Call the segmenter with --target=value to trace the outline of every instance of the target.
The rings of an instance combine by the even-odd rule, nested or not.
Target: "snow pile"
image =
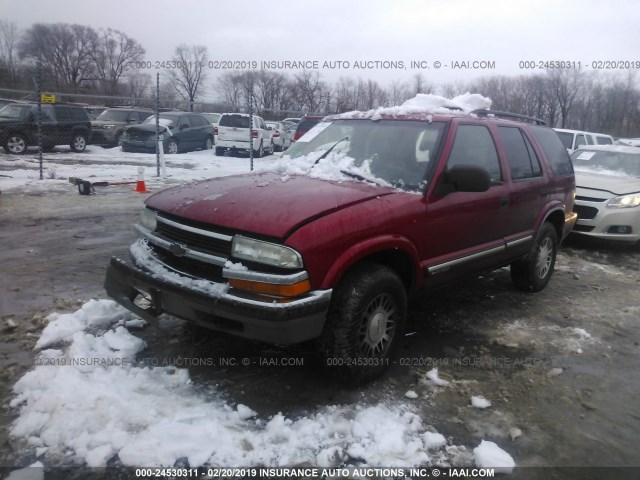
[[[336,118],[343,119],[369,119],[376,120],[386,116],[395,116],[420,114],[425,115],[458,113],[467,114],[477,109],[490,109],[492,102],[490,99],[479,94],[467,93],[448,99],[441,96],[430,94],[418,94],[413,98],[406,101],[401,106],[385,107],[381,107],[364,112],[356,111],[348,112],[331,117],[332,119]]]
[[[438,374],[438,368],[436,367],[427,372],[426,376],[429,381],[433,384],[437,386],[447,386],[451,383],[450,382],[446,380],[440,378]]]
[[[512,457],[493,442],[482,440],[479,446],[473,449],[476,466],[480,468],[491,468],[495,469],[495,473],[501,473],[510,474],[515,466],[515,463]]]
[[[290,419],[281,413],[264,419],[248,405],[229,406],[215,394],[198,391],[191,381],[187,370],[173,367],[144,367],[134,359],[146,344],[123,327],[130,315],[110,300],[91,301],[74,313],[49,316],[50,323],[39,342],[41,346],[60,347],[60,342],[67,342],[64,349],[48,349],[41,352],[35,367],[16,383],[11,407],[19,409],[19,414],[10,431],[11,435],[26,440],[46,464],[61,465],[80,462],[90,466],[103,466],[116,460],[127,466],[172,466],[185,459],[190,466],[277,466],[316,465],[326,467],[345,465],[361,465],[379,467],[403,467],[435,464],[447,467],[453,459],[443,435],[428,430],[411,406],[404,403],[367,406],[327,406],[296,419]]]

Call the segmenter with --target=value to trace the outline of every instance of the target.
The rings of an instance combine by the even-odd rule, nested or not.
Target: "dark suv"
[[[106,276],[106,290],[112,298],[149,321],[164,312],[217,331],[278,344],[290,344],[315,339],[327,362],[349,380],[368,380],[387,367],[402,337],[409,294],[444,286],[461,279],[509,265],[515,287],[532,293],[545,288],[553,273],[558,245],[574,225],[575,178],[568,154],[557,134],[537,119],[483,110],[457,115],[413,112],[347,114],[326,118],[312,137],[290,146],[278,171],[217,178],[168,189],[148,197],[137,231],[139,239],[130,249],[133,265],[113,257]],[[284,165],[291,165],[292,173],[282,171]]]
[[[139,124],[155,113],[151,109],[132,108],[116,107],[107,109],[98,115],[96,119],[91,121],[92,129],[91,142],[98,145],[113,146],[121,145],[122,141],[122,135],[126,126]]]
[[[41,109],[41,124],[42,144],[43,150],[48,150],[57,145],[69,145],[74,152],[81,152],[85,150],[91,130],[90,119],[82,106],[66,104],[42,104]],[[8,153],[19,154],[26,152],[29,146],[38,146],[38,133],[37,118],[38,108],[36,104],[30,103],[12,103],[0,108],[0,142]]]

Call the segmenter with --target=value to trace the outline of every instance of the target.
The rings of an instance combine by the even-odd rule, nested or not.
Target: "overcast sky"
[[[433,84],[468,80],[482,75],[530,73],[536,71],[520,69],[519,61],[562,60],[580,62],[589,71],[593,62],[607,60],[640,61],[640,4],[632,0],[602,1],[588,0],[566,1],[537,0],[515,1],[425,0],[371,0],[367,1],[329,0],[218,1],[212,0],[0,0],[0,18],[13,22],[22,30],[36,23],[75,23],[100,28],[108,27],[120,30],[137,40],[146,50],[146,59],[153,62],[170,59],[177,44],[207,45],[211,61],[264,61],[275,60],[318,61],[324,80],[336,81],[341,75],[379,80],[384,86],[394,80],[408,80],[419,71]],[[493,62],[494,69],[452,68],[455,62]],[[325,61],[349,62],[347,68],[322,68]],[[411,69],[411,61],[421,61],[421,70]],[[375,61],[395,62],[376,69]],[[367,61],[363,68],[356,68],[355,61]],[[223,70],[211,70],[210,83],[218,72]],[[438,70],[434,65],[435,61],[442,62]]]

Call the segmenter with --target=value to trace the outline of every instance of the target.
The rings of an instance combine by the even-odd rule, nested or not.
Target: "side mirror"
[[[454,191],[467,192],[483,192],[488,190],[491,185],[491,178],[489,172],[484,168],[473,165],[454,165],[443,175],[435,193],[439,195],[445,195]]]

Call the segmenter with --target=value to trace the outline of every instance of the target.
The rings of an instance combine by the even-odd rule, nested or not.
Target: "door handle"
[[[509,204],[509,198],[507,197],[501,197],[500,200],[500,205],[501,207],[506,206]]]

